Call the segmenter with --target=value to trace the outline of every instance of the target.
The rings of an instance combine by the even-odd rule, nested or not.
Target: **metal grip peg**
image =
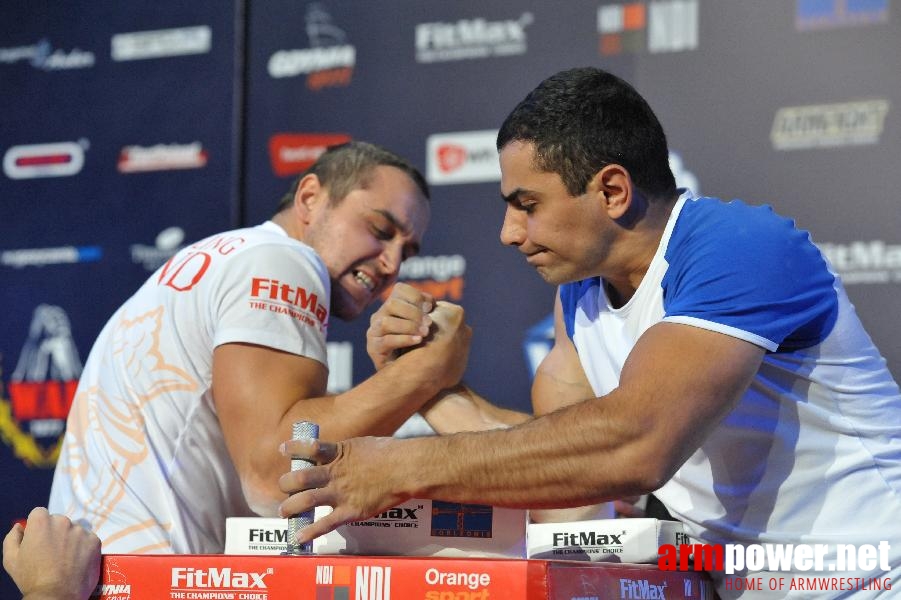
[[[300,513],[288,519],[288,537],[285,554],[290,555],[299,555],[312,554],[312,541],[302,545],[297,543],[297,535],[300,530],[314,522],[314,511]],[[292,424],[292,440],[315,439],[319,437],[319,426],[315,423],[304,421],[299,421]],[[296,471],[313,467],[315,462],[304,459],[291,457],[291,470]]]

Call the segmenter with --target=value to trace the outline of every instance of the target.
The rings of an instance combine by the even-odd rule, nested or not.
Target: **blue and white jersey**
[[[709,198],[694,198],[686,191],[675,206],[651,265],[633,297],[623,307],[611,308],[599,278],[563,285],[560,290],[565,324],[594,392],[601,397],[617,387],[622,366],[640,335],[654,324],[663,321],[708,329],[745,340],[768,350],[750,389],[735,408],[665,486],[655,493],[695,538],[711,543],[772,543],[875,544],[884,540],[891,544],[894,573],[874,572],[867,575],[901,577],[901,394],[878,351],[863,328],[842,285],[806,232],[796,229],[792,221],[778,216],[769,208]],[[720,588],[725,598],[733,595]]]

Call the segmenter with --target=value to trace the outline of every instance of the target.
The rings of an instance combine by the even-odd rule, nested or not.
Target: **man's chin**
[[[536,267],[536,271],[543,280],[547,283],[554,286],[558,286],[583,279],[576,274],[567,272],[560,269],[555,269],[547,267]]]
[[[357,299],[346,292],[342,291],[337,294],[333,294],[330,310],[332,316],[345,321],[350,321],[355,319],[360,316],[363,312],[371,303],[371,299],[368,301],[361,299]]]

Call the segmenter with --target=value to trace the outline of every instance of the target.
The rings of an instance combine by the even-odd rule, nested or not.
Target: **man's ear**
[[[589,190],[596,193],[609,217],[614,220],[618,220],[628,213],[632,203],[634,191],[630,175],[626,168],[618,164],[609,164],[600,169],[589,183]]]
[[[327,200],[327,194],[316,174],[308,174],[303,177],[298,184],[294,197],[293,211],[302,222],[309,223],[311,218],[312,213],[324,199]]]

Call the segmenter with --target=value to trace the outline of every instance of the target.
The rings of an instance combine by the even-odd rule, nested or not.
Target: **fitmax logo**
[[[415,508],[396,507],[383,512],[372,518],[379,519],[405,520],[408,519],[417,520],[418,518],[417,511],[423,507],[420,506]]]
[[[665,600],[665,593],[666,583],[659,585],[653,584],[646,580],[638,580],[626,579],[620,578],[620,586],[621,598],[624,600]]]
[[[249,542],[270,543],[287,543],[288,539],[288,533],[286,529],[277,530],[259,529],[251,529],[249,532]]]
[[[574,533],[558,532],[553,533],[553,544],[555,547],[562,546],[593,546],[616,545],[622,545],[623,543],[620,538],[625,534],[603,534],[595,532],[583,532]]]
[[[229,566],[221,569],[215,568],[205,569],[183,568],[173,568],[171,572],[171,588],[206,588],[267,589],[264,578],[273,573],[271,568],[264,573],[260,572],[233,572]]]

